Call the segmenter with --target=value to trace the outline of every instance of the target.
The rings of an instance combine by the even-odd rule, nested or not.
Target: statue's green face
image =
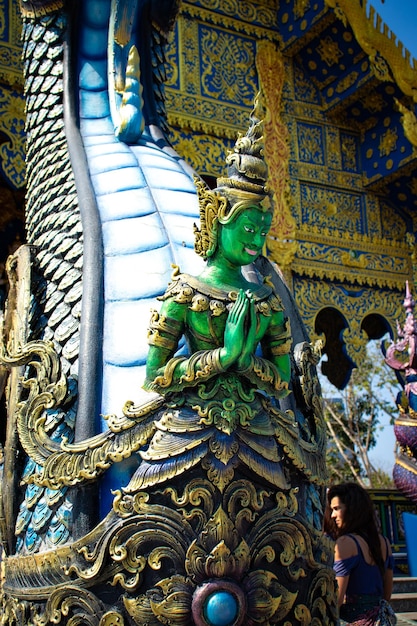
[[[241,266],[246,265],[256,260],[261,253],[268,233],[271,225],[272,218],[272,214],[263,212],[255,206],[244,210],[234,219],[230,223],[221,225],[219,234],[218,249],[221,256],[231,264],[237,266]]]

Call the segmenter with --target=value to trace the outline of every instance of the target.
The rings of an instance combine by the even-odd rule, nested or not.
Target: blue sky
[[[395,461],[395,453],[394,453],[396,441],[393,426],[389,423],[390,417],[381,411],[379,414],[379,422],[376,435],[377,444],[369,453],[369,458],[376,469],[381,469],[389,475],[392,476],[393,469]],[[400,390],[400,386],[397,387],[387,384],[383,392],[377,388],[376,381],[374,381],[373,390],[375,394],[382,393],[384,398],[390,405],[395,416],[397,415],[396,402],[396,398],[397,394]],[[324,398],[340,398],[344,395],[330,384],[327,379],[321,377],[322,390]],[[382,361],[381,340],[371,341],[368,345],[368,353],[371,359],[375,361]],[[387,334],[382,341],[386,342],[389,344],[391,340]],[[326,355],[322,360],[327,360]],[[319,374],[321,369],[319,365]]]
[[[373,6],[390,29],[417,60],[417,0],[368,0],[368,4],[374,5]]]

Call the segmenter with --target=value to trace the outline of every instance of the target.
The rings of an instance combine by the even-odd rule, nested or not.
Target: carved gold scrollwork
[[[238,586],[245,598],[247,618],[264,623],[277,623],[289,614],[298,597],[297,582],[312,570],[316,572],[310,591],[313,612],[318,614],[332,604],[330,589],[334,579],[316,561],[314,554],[320,541],[319,533],[308,528],[295,517],[298,511],[296,490],[276,495],[275,506],[268,491],[256,488],[247,480],[235,481],[228,486],[219,505],[213,506],[214,487],[206,479],[195,479],[180,492],[171,487],[160,492],[166,497],[164,505],[152,503],[150,495],[140,492],[132,496],[118,496],[114,511],[121,513],[126,522],[111,537],[100,544],[101,554],[92,551],[83,553],[94,564],[84,571],[78,567],[76,571],[79,576],[90,578],[99,575],[100,566],[104,563],[103,550],[108,551],[111,559],[122,567],[112,581],[121,583],[128,593],[123,598],[125,608],[135,624],[159,625],[169,619],[171,624],[186,625],[190,623],[194,605],[208,582],[219,589],[225,580]],[[140,595],[134,592],[140,580],[149,580],[149,569],[160,573],[154,587]],[[295,609],[296,615],[303,614],[306,609],[300,604]],[[278,577],[277,569],[285,572],[284,577]],[[324,594],[320,602],[318,595],[320,589]],[[284,580],[290,581],[289,588],[285,586]],[[172,573],[163,578],[163,572]]]
[[[129,624],[156,626],[169,623],[174,626],[187,626],[191,623],[200,624],[198,614],[207,591],[231,590],[239,600],[239,611],[245,611],[239,625],[251,620],[255,623],[318,624],[334,610],[334,578],[332,570],[324,565],[329,558],[331,547],[320,531],[311,527],[300,518],[298,488],[276,493],[243,478],[230,482],[222,495],[206,478],[194,478],[183,487],[175,484],[149,492],[117,493],[112,511],[102,523],[87,536],[57,551],[51,561],[40,555],[31,564],[22,557],[9,564],[9,586],[13,580],[20,586],[27,586],[35,575],[44,583],[53,579],[55,584],[42,587],[47,603],[43,606],[6,598],[3,605],[8,615],[19,614],[19,622],[42,626],[52,623],[73,625],[110,626]],[[107,606],[87,588],[99,581],[118,585],[124,590],[122,610]],[[300,579],[308,580],[306,595],[301,596]]]
[[[15,598],[7,596],[2,597],[2,623],[13,624],[27,624],[31,626],[46,626],[50,624],[64,624],[68,626],[124,626],[125,622],[122,614],[115,610],[107,611],[104,604],[92,593],[76,585],[67,584],[51,591],[45,606],[30,601],[20,601]]]
[[[343,340],[345,344],[348,355],[354,363],[360,363],[365,361],[367,353],[367,345],[369,338],[366,332],[362,329],[358,320],[352,319],[350,322],[350,327],[342,331]]]
[[[317,426],[324,426],[323,409],[321,395],[321,390],[316,368],[321,358],[321,351],[323,347],[323,341],[317,340],[315,343],[301,342],[294,347],[294,358],[300,373],[300,384],[305,402],[308,409],[313,409]],[[321,443],[324,445],[324,441]]]
[[[31,373],[21,383],[23,388],[28,391],[27,397],[17,404],[17,427],[21,444],[28,456],[41,466],[39,473],[34,473],[28,477],[27,481],[54,489],[67,485],[74,485],[85,480],[95,479],[113,463],[128,457],[146,443],[155,430],[151,417],[153,411],[161,405],[162,400],[158,395],[138,408],[130,402],[126,404],[123,417],[108,416],[109,430],[73,445],[64,440],[62,444],[50,438],[46,428],[48,410],[63,406],[69,399],[67,380],[61,371],[59,358],[51,342],[33,341],[24,345],[15,353],[5,353],[4,348],[0,354],[0,364],[8,368],[26,365]]]
[[[311,622],[308,622],[313,626],[320,626],[326,621],[329,607],[331,607],[335,591],[335,582],[333,572],[328,568],[323,567],[318,572],[310,588],[308,605],[310,608]],[[336,621],[336,607],[333,606],[333,617]]]
[[[6,310],[4,319],[0,312],[0,382],[1,394],[7,379],[7,408],[8,416],[4,452],[3,481],[0,505],[1,535],[11,549],[15,540],[13,529],[15,517],[14,502],[18,479],[15,471],[18,446],[17,418],[18,406],[22,390],[22,379],[24,372],[24,366],[15,367],[10,371],[10,366],[2,360],[2,355],[5,351],[6,344],[11,352],[19,352],[21,348],[27,341],[29,322],[31,270],[31,247],[22,245],[15,253],[7,259],[6,267],[9,283],[9,289]]]
[[[417,119],[415,114],[413,110],[409,109],[398,100],[399,99],[394,98],[399,110],[402,115],[400,120],[404,130],[405,135],[410,142],[414,147],[417,147]]]
[[[6,354],[3,347],[0,353],[0,362],[5,368],[18,367],[26,364],[32,372],[22,382],[22,387],[28,391],[27,399],[20,401],[17,406],[17,426],[21,443],[28,455],[38,463],[42,464],[49,455],[59,449],[59,444],[48,437],[43,427],[46,420],[45,410],[61,405],[65,400],[67,393],[67,380],[61,373],[59,358],[51,342],[39,341],[34,341],[21,346],[18,351]]]
[[[1,618],[3,624],[22,624],[27,622],[28,607],[26,603],[14,597],[9,597],[2,594],[0,598],[1,602],[2,612]]]
[[[119,624],[123,626],[124,622],[122,616],[115,612],[111,612],[117,621],[109,621],[109,612],[104,621],[101,618],[105,612],[104,604],[92,593],[77,586],[68,584],[64,587],[59,588],[53,591],[47,601],[45,610],[38,618],[36,622],[37,626],[46,626],[51,623],[58,624],[62,622],[69,626],[83,625],[84,626],[103,626],[106,624]]]

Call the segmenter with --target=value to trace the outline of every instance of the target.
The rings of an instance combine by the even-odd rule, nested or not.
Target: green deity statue
[[[290,326],[281,301],[268,281],[254,282],[246,277],[242,269],[256,260],[263,251],[272,220],[272,206],[266,186],[266,170],[262,155],[262,122],[256,119],[245,141],[241,138],[237,150],[250,148],[251,155],[239,150],[229,155],[231,175],[219,181],[219,188],[213,191],[207,189],[202,181],[196,180],[200,204],[201,229],[195,227],[196,251],[208,262],[198,277],[182,274],[175,268],[173,279],[162,299],[162,310],[153,313],[149,334],[150,348],[147,363],[146,388],[166,396],[171,406],[178,407],[177,420],[186,415],[200,429],[215,426],[211,440],[215,440],[219,450],[230,446],[232,439],[236,452],[225,462],[230,453],[209,462],[216,465],[218,484],[224,487],[231,475],[231,468],[238,457],[243,458],[238,432],[244,433],[245,451],[249,445],[253,457],[260,455],[255,439],[262,433],[269,421],[267,403],[288,395],[291,370],[290,355],[291,339]],[[271,481],[280,488],[289,486],[281,461],[282,451],[270,445]],[[188,356],[176,355],[182,335],[186,339]],[[193,463],[200,458],[196,453]]]
[[[287,286],[263,254],[273,215],[273,199],[267,187],[268,171],[264,158],[264,108],[257,98],[247,135],[239,137],[227,160],[227,176],[218,180],[214,191],[196,178],[201,224],[194,227],[196,252],[207,262],[197,276],[183,273],[176,265],[158,311],[152,311],[148,334],[149,349],[144,386],[150,397],[138,405],[127,401],[121,415],[106,415],[107,430],[80,441],[59,443],[51,437],[45,414],[68,403],[71,391],[52,344],[44,341],[30,341],[15,354],[2,354],[0,361],[14,367],[36,362],[36,375],[29,380],[27,396],[16,412],[17,429],[25,451],[34,461],[27,488],[44,488],[53,494],[99,482],[114,470],[110,509],[95,527],[46,553],[13,555],[7,561],[4,605],[12,616],[18,602],[26,602],[28,588],[39,588],[43,605],[22,604],[22,610],[35,616],[29,623],[50,623],[70,605],[76,619],[89,615],[89,624],[198,626],[331,626],[337,624],[335,580],[331,564],[333,549],[321,530],[326,483],[325,429],[317,371],[318,352],[309,342]]]
[[[314,350],[306,340],[293,347],[290,326],[282,300],[269,276],[262,276],[254,264],[261,257],[272,220],[272,201],[267,188],[267,167],[263,158],[263,110],[257,99],[247,135],[238,139],[234,151],[227,156],[228,176],[219,180],[213,191],[196,178],[200,211],[200,227],[195,226],[195,251],[207,261],[199,276],[184,274],[175,265],[172,279],[163,297],[161,309],[152,313],[148,336],[149,344],[145,388],[165,399],[154,414],[155,431],[140,454],[142,460],[128,486],[122,490],[124,499],[144,493],[170,517],[181,511],[183,522],[192,526],[183,563],[176,559],[177,570],[158,584],[159,590],[150,606],[156,618],[174,614],[186,605],[184,623],[202,626],[257,624],[335,624],[334,576],[329,566],[331,550],[321,532],[322,506],[326,476],[324,457],[325,439]],[[145,596],[127,601],[132,615],[145,617]]]

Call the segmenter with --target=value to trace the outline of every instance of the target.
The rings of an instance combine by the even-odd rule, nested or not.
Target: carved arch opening
[[[345,317],[336,308],[330,307],[326,307],[320,311],[316,317],[315,324],[315,332],[319,335],[325,335],[325,344],[322,353],[327,356],[327,361],[323,360],[321,364],[322,375],[326,376],[330,383],[340,390],[345,388],[349,380],[352,370],[356,366],[346,353],[346,345],[343,339],[343,333],[348,327],[348,323]]]
[[[326,307],[319,312],[315,320],[315,332],[319,335],[325,335],[325,344],[321,353],[328,358],[321,361],[321,372],[337,389],[343,390],[348,383],[353,369],[357,364],[350,358],[344,338],[345,331],[349,329],[349,324],[344,315],[334,307]],[[388,334],[392,337],[393,333],[390,323],[382,315],[375,313],[371,313],[363,318],[359,328],[363,332],[366,343],[381,339]]]
[[[382,338],[388,333],[392,338],[393,334],[392,329],[390,325],[386,319],[380,314],[373,313],[368,315],[363,319],[361,324],[361,328],[367,335],[370,340],[377,340]]]

